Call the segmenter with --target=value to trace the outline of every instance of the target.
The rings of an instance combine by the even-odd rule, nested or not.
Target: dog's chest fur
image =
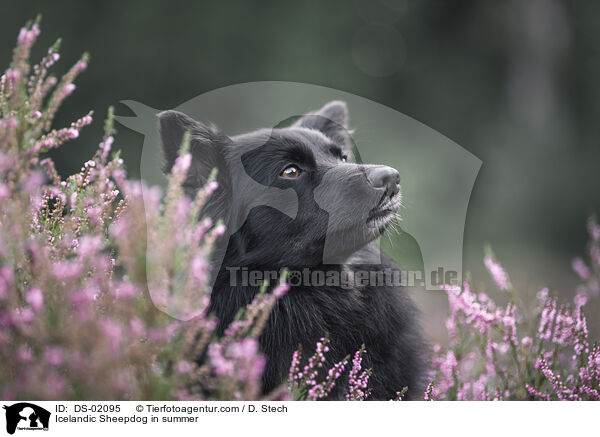
[[[373,372],[370,379],[371,399],[385,400],[393,398],[405,386],[409,387],[407,398],[414,398],[422,390],[422,379],[425,368],[424,343],[420,333],[417,312],[405,289],[382,285],[346,288],[326,286],[318,287],[295,286],[277,302],[268,320],[260,339],[261,348],[267,359],[263,380],[263,390],[266,394],[287,380],[293,352],[301,345],[303,357],[310,357],[314,351],[316,342],[327,333],[330,339],[329,350],[326,356],[325,370],[348,356],[352,356],[364,344],[367,351],[363,359],[363,368],[372,368]],[[222,334],[240,308],[250,303],[259,290],[255,287],[230,286],[222,277],[214,289],[211,301],[211,309],[219,319],[218,333]],[[382,270],[386,268],[399,268],[386,257],[383,264],[374,266],[321,266],[328,269]],[[346,371],[328,398],[333,399],[342,399],[347,377]]]

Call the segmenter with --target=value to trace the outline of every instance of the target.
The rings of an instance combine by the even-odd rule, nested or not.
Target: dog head
[[[217,168],[219,187],[200,214],[224,221],[231,232],[231,242],[247,263],[275,266],[310,266],[328,262],[328,257],[339,259],[349,256],[379,236],[397,215],[401,197],[399,173],[391,167],[358,163],[354,158],[352,143],[348,127],[348,112],[345,102],[333,101],[317,111],[301,117],[289,127],[263,129],[230,138],[215,126],[200,123],[179,112],[167,111],[159,114],[159,125],[165,161],[164,172],[170,171],[178,155],[185,132],[190,132],[192,163],[184,183],[186,195],[193,196],[205,184],[213,168]],[[292,201],[297,202],[295,217],[283,213],[277,205],[287,205]],[[293,193],[293,200],[283,193]]]

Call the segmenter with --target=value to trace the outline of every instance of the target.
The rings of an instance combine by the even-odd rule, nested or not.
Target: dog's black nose
[[[374,188],[385,188],[388,195],[391,197],[399,192],[400,175],[398,171],[393,168],[385,166],[376,166],[378,167],[369,168],[367,172],[367,178]]]

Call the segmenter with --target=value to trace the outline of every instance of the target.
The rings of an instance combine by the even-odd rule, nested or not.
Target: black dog
[[[331,102],[318,111],[301,117],[290,127],[261,130],[229,138],[216,127],[202,124],[179,112],[167,111],[158,115],[165,160],[165,171],[170,171],[177,157],[185,131],[190,131],[192,162],[184,187],[191,197],[202,187],[213,168],[218,168],[219,187],[202,213],[224,221],[232,232],[221,252],[222,263],[215,276],[210,308],[219,318],[219,333],[223,332],[240,308],[251,302],[259,289],[240,282],[241,274],[232,282],[231,271],[240,268],[264,272],[287,268],[294,271],[321,271],[340,275],[359,270],[380,271],[399,268],[383,254],[379,264],[372,261],[375,250],[372,242],[383,233],[397,214],[401,195],[398,172],[390,167],[354,163],[348,124],[348,111],[344,102]],[[302,284],[294,287],[279,300],[268,321],[259,342],[268,362],[263,377],[263,391],[268,392],[283,382],[287,377],[293,352],[301,345],[305,354],[310,354],[319,338],[329,332],[330,350],[326,356],[329,365],[358,350],[364,344],[367,351],[363,364],[373,372],[370,379],[371,399],[392,399],[396,392],[408,387],[407,398],[417,398],[422,392],[422,378],[426,367],[424,358],[425,346],[419,327],[417,310],[403,288],[380,284],[351,286]],[[342,379],[328,399],[341,399],[344,387]],[[266,199],[283,192],[279,202]],[[280,211],[287,207],[296,211],[296,215]],[[256,193],[256,186],[268,188],[266,192]]]

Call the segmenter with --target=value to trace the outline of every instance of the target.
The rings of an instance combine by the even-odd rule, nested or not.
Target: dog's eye
[[[342,155],[342,160],[343,162],[347,162],[348,156],[346,155]]]
[[[280,177],[293,179],[299,177],[299,176],[301,172],[299,168],[293,165],[290,165],[284,169],[280,175]]]

